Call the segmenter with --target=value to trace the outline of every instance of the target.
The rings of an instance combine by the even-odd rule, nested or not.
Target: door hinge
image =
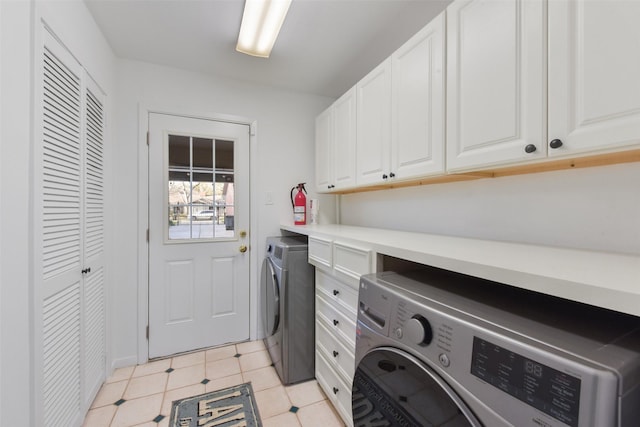
[[[150,232],[148,228],[146,231],[146,242],[149,242],[150,236]]]
[[[146,143],[148,147],[150,143],[150,135],[149,130],[146,135]]]
[[[147,325],[146,328],[146,339],[149,340],[149,325]]]

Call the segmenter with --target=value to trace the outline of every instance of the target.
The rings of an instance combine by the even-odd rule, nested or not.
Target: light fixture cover
[[[289,8],[292,0],[245,0],[244,11],[239,35],[236,50],[243,53],[254,56],[268,58],[270,54]]]

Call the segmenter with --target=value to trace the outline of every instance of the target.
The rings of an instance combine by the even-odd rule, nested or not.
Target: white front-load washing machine
[[[368,426],[603,427],[640,427],[640,318],[634,317],[441,270],[427,269],[410,273],[382,273],[362,277],[360,284],[356,346],[356,369],[352,393],[353,426]]]

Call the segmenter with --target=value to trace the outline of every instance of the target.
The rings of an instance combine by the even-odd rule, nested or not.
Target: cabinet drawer
[[[337,372],[348,382],[352,382],[355,370],[355,358],[353,352],[354,348],[348,349],[346,345],[329,331],[329,326],[322,320],[316,321],[316,342],[317,350],[322,353]]]
[[[356,324],[353,318],[348,317],[326,300],[326,296],[323,291],[318,291],[316,298],[316,306],[317,316],[321,317],[328,323],[330,331],[341,335],[352,347],[353,352],[355,348],[355,338]]]
[[[319,268],[330,271],[332,267],[332,241],[315,237],[309,237],[308,242],[308,251],[309,263]]]
[[[372,273],[371,260],[371,251],[340,243],[333,242],[333,263],[335,275],[342,281],[352,286],[356,291],[359,286],[360,275],[367,274]]]
[[[316,352],[316,377],[320,385],[324,390],[329,399],[345,422],[349,426],[353,426],[352,416],[351,385],[347,385],[335,372],[329,363],[321,353]]]
[[[334,278],[320,271],[316,271],[316,288],[324,293],[328,302],[334,305],[339,305],[345,313],[350,313],[351,318],[355,320],[357,315],[358,291],[338,281]]]

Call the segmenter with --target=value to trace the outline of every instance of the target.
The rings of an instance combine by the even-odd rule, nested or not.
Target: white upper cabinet
[[[502,164],[531,160],[546,157],[546,134],[545,130],[546,92],[545,78],[546,70],[545,3],[541,1],[516,0],[510,1],[482,0],[458,0],[447,9],[447,170],[452,171],[476,169]]]
[[[640,148],[640,24],[640,1],[618,0],[455,0],[449,7],[332,105],[329,118],[318,116],[316,135],[317,140],[318,190],[323,192],[403,181],[417,181],[427,177],[547,163],[551,168],[564,162],[550,163],[554,159],[576,159],[581,156],[605,154]],[[616,162],[620,157],[599,156],[603,162]]]
[[[333,180],[332,184],[336,190],[355,186],[356,179],[356,91],[354,87],[337,100],[333,105],[333,130],[332,157],[329,162],[333,164]]]
[[[548,139],[550,156],[559,156],[602,149],[610,151],[640,142],[640,1],[550,1],[549,6],[549,97]]]
[[[391,167],[388,173],[398,179],[406,179],[443,173],[445,169],[444,162],[444,123],[445,117],[444,86],[444,36],[445,14],[442,13],[408,41],[392,55],[392,109],[391,132]]]
[[[356,168],[356,92],[354,87],[337,100],[326,110],[316,118],[315,143],[316,185],[316,191],[324,193],[355,186]]]
[[[391,121],[391,59],[387,59],[366,76],[356,85],[357,97],[357,182],[359,186],[381,182],[389,178],[390,165]]]
[[[357,134],[357,185],[377,184],[444,173],[444,29],[445,17],[442,13],[357,84]]]
[[[332,171],[331,156],[332,132],[332,106],[316,117],[315,137],[316,192],[325,192],[330,191]]]

